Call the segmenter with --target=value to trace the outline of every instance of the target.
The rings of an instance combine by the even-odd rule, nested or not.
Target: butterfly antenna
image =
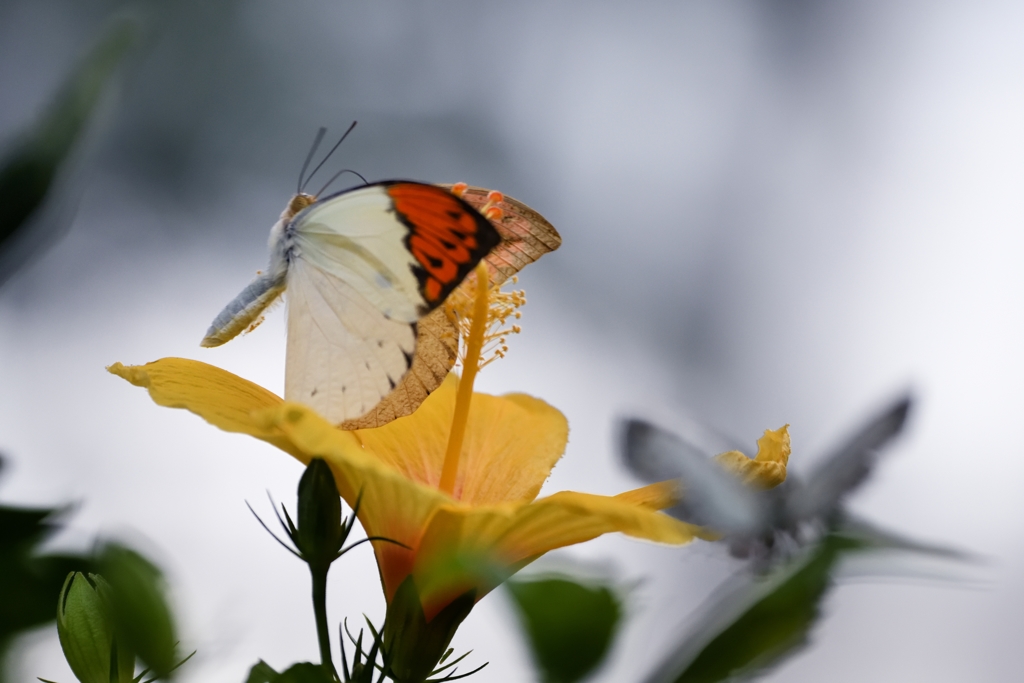
[[[353,120],[353,122],[337,142],[320,162],[309,175],[299,189],[300,192],[315,174],[331,156],[356,126],[357,122]]]
[[[368,181],[366,180],[364,176],[356,171],[349,169],[343,169],[335,174],[323,187],[315,196],[319,197],[339,177],[344,173],[351,173],[357,176],[362,180],[364,185],[369,185]]]
[[[316,135],[313,143],[308,153],[299,175],[296,194],[301,192],[303,184],[303,178],[315,153],[322,141],[327,131],[326,127],[320,127]]]

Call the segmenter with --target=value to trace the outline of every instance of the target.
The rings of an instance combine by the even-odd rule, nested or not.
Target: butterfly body
[[[501,240],[493,225],[471,205],[441,187],[408,181],[387,181],[354,188],[319,199],[300,193],[294,196],[271,230],[269,241],[270,259],[266,271],[258,275],[215,319],[201,344],[208,347],[221,345],[256,323],[261,313],[283,293],[288,290],[288,340],[285,398],[309,404],[335,423],[359,417],[378,404],[407,374],[416,350],[418,320],[432,311]]]
[[[271,228],[268,243],[270,257],[267,269],[258,273],[255,279],[231,301],[214,319],[201,342],[201,346],[210,348],[219,346],[229,341],[255,324],[261,314],[281,296],[286,288],[286,278],[292,245],[284,230],[298,212],[315,201],[312,196],[298,192],[289,202],[279,219]]]

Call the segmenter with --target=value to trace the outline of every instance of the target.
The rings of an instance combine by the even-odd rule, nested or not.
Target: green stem
[[[327,576],[329,568],[319,569],[310,566],[312,581],[312,595],[319,647],[322,664],[331,676],[337,678],[332,659],[330,640],[327,618],[326,607]]]

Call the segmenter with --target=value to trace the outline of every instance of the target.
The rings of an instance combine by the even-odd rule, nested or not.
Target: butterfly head
[[[293,196],[289,202],[285,211],[282,216],[286,223],[293,218],[300,212],[312,204],[316,201],[316,196],[302,192],[299,192]]]

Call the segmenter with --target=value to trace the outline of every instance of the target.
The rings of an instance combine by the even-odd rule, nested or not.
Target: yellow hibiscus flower
[[[223,430],[247,434],[271,443],[305,463],[318,456],[330,465],[342,497],[352,507],[361,496],[358,514],[366,535],[391,539],[403,545],[376,542],[374,549],[388,606],[385,635],[396,676],[403,681],[422,681],[427,677],[474,603],[514,572],[550,550],[583,542],[613,531],[670,545],[690,542],[700,530],[657,511],[677,503],[677,484],[667,481],[612,496],[563,491],[537,500],[538,492],[568,444],[568,423],[558,409],[525,394],[497,396],[472,392],[473,379],[479,367],[487,327],[494,319],[494,293],[482,268],[477,271],[477,295],[463,311],[467,341],[461,379],[454,372],[414,413],[378,428],[341,431],[307,407],[285,401],[268,390],[221,369],[194,360],[167,358],[141,366],[111,365],[109,371],[148,391],[156,404],[190,410]],[[753,473],[751,460],[741,464],[745,474]]]

